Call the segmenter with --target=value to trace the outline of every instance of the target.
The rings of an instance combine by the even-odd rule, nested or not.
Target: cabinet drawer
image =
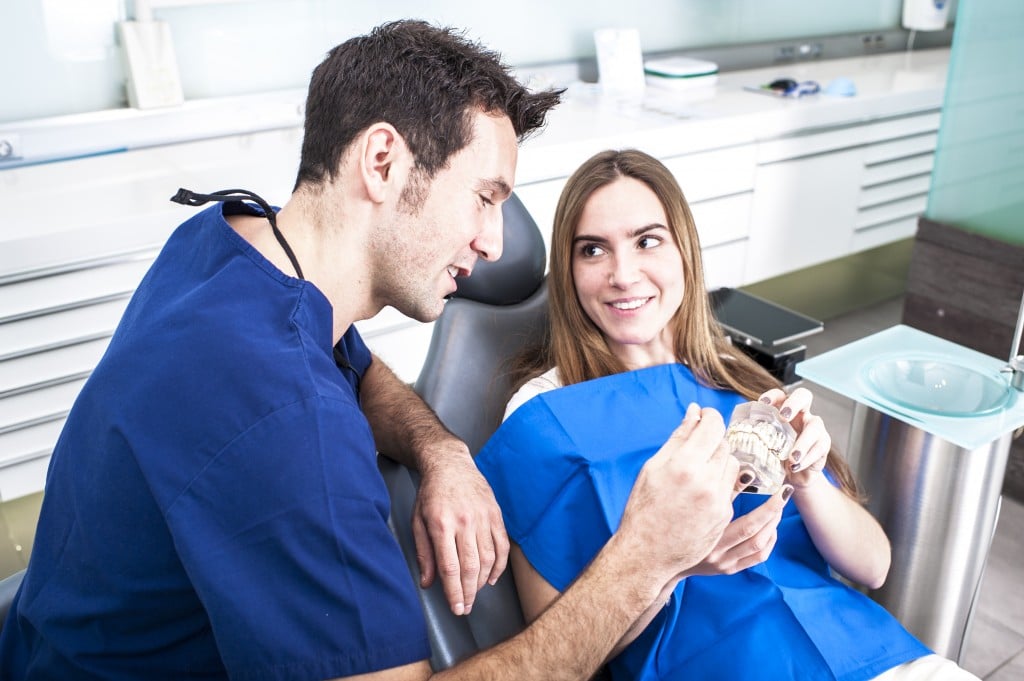
[[[8,432],[17,427],[24,427],[30,424],[52,419],[68,412],[85,382],[86,378],[79,378],[43,388],[0,398],[0,433]]]
[[[50,459],[50,450],[33,456],[9,463],[0,467],[0,495],[5,501],[35,493],[42,491]],[[0,449],[4,442],[0,441]]]
[[[923,114],[900,117],[868,124],[864,126],[865,134],[865,141],[869,143],[910,136],[930,132],[936,132],[939,128],[941,115],[939,109]]]
[[[863,126],[849,126],[832,130],[765,141],[758,144],[757,159],[759,164],[767,164],[813,156],[864,145],[865,139]]]
[[[745,192],[741,194],[698,202],[690,205],[698,231],[702,248],[746,238],[749,233],[750,214],[753,192]]]
[[[858,230],[910,217],[916,217],[923,213],[927,205],[927,193],[914,197],[886,203],[866,209],[858,210],[855,227]]]
[[[913,237],[917,230],[918,216],[915,215],[861,229],[854,232],[851,244],[851,252],[857,252],[873,248],[903,239]]]
[[[743,145],[735,147],[662,159],[666,167],[673,173],[691,207],[696,202],[711,198],[724,196],[752,190],[754,182],[756,163],[755,145]]]
[[[92,305],[85,305],[66,310],[29,317],[0,325],[0,362],[22,355],[112,335],[129,301],[129,293],[118,298]]]
[[[705,284],[708,291],[723,287],[736,287],[745,283],[743,279],[746,266],[748,243],[746,239],[710,247],[702,247],[702,259],[705,275]]]
[[[129,294],[135,289],[150,266],[154,255],[108,265],[85,268],[6,283],[0,280],[0,323],[28,315],[38,315],[43,311],[65,309],[91,302]]]
[[[868,187],[879,184],[904,179],[923,174],[930,174],[934,165],[934,154],[930,153],[894,161],[867,166],[864,171],[861,182],[861,187]]]
[[[0,435],[0,468],[15,463],[33,458],[50,454],[59,436],[65,421],[63,417],[51,421]]]
[[[921,154],[934,152],[937,144],[937,133],[926,133],[926,134],[903,138],[871,145],[865,152],[865,163],[869,165],[896,160]]]
[[[91,372],[105,351],[109,343],[108,337],[50,351],[37,353],[17,358],[0,363],[0,399],[7,393],[18,391],[30,386],[53,383],[84,376]]]
[[[859,209],[869,208],[897,200],[926,195],[930,186],[930,174],[922,174],[907,179],[878,184],[862,189],[858,205]]]

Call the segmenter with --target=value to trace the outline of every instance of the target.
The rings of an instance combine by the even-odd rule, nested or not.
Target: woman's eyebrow
[[[635,228],[627,233],[628,238],[634,238],[650,232],[659,230],[668,231],[667,226],[657,223],[652,223]],[[607,243],[608,239],[606,237],[583,234],[579,234],[573,238],[573,242],[582,241],[589,241],[599,243]]]
[[[668,231],[668,227],[660,223],[651,223],[632,230],[629,234],[630,237],[634,237],[639,236],[651,231],[657,231],[659,230]]]

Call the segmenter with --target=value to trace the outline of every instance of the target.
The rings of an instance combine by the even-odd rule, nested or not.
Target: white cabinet
[[[914,235],[917,218],[925,209],[939,121],[937,110],[923,113],[773,140],[759,143],[748,259],[744,279],[748,284]]]
[[[939,125],[940,113],[934,112],[867,126],[866,133],[869,141],[865,150],[853,232],[849,247],[850,252],[857,252],[912,236],[916,233],[917,219],[926,209]]]
[[[756,176],[748,257],[744,278],[746,282],[757,281],[846,255],[856,208],[863,151],[859,146],[850,148],[821,153],[812,153],[786,160],[759,165]]]
[[[0,275],[0,498],[10,499],[39,491],[42,487],[49,456],[69,410],[86,379],[104,352],[133,291],[155,255],[155,251],[142,251],[97,261],[67,263],[60,267]]]

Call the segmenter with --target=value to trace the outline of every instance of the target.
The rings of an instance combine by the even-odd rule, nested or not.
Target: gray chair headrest
[[[478,261],[470,277],[457,280],[457,290],[452,297],[471,300],[491,305],[512,305],[523,301],[536,291],[544,279],[546,252],[543,238],[535,222],[519,198],[513,193],[502,207],[504,224],[503,231],[503,254],[497,262]]]

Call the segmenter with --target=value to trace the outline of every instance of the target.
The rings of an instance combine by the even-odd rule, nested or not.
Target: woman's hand
[[[796,488],[805,488],[816,480],[825,466],[831,446],[831,438],[821,418],[810,413],[810,408],[813,398],[812,392],[804,388],[798,388],[788,395],[782,389],[772,389],[760,396],[760,401],[774,406],[779,409],[781,417],[792,425],[798,434],[788,460],[783,463],[787,468],[787,481]]]
[[[793,491],[791,485],[785,485],[764,503],[746,514],[731,521],[718,543],[702,561],[685,572],[680,576],[711,575],[731,575],[765,561],[771,553],[777,540],[777,529],[784,508]]]

